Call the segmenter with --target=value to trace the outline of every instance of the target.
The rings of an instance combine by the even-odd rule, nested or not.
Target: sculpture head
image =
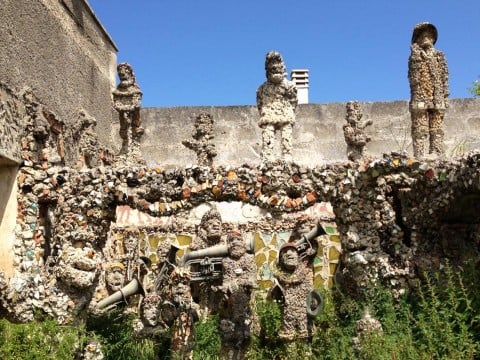
[[[123,264],[118,262],[119,263],[113,263],[109,264],[106,270],[106,284],[109,290],[113,292],[120,290],[123,286],[125,281],[125,269]]]
[[[117,65],[117,70],[119,78],[121,83],[135,83],[135,76],[133,70],[133,69],[130,64],[126,63],[121,63]]]
[[[275,84],[279,84],[285,79],[286,75],[286,68],[281,54],[275,51],[271,51],[267,53],[265,63],[266,76],[268,81]]]
[[[353,125],[357,125],[362,116],[360,104],[358,101],[348,101],[346,105],[346,119],[349,124]]]
[[[213,117],[208,113],[201,113],[196,117],[195,124],[196,133],[202,135],[207,135],[212,133],[213,131]]]
[[[299,256],[298,251],[294,244],[290,242],[286,242],[288,243],[283,244],[279,252],[279,264],[281,268],[289,272],[293,272],[299,264]]]
[[[191,292],[190,287],[191,275],[188,269],[181,268],[177,267],[172,272],[169,278],[170,293],[172,301],[175,305],[184,305],[191,302]]]
[[[200,237],[212,245],[219,243],[221,238],[222,232],[222,221],[220,213],[216,209],[211,209],[205,213],[202,217],[200,224],[199,232],[199,237]]]
[[[227,241],[229,250],[229,254],[231,258],[236,259],[240,259],[246,252],[246,245],[241,233],[240,233],[236,231],[232,231],[228,234],[227,239]]]
[[[149,326],[156,326],[158,323],[158,308],[160,303],[161,297],[156,294],[150,294],[145,296],[142,303],[142,311],[141,313],[142,321]]]
[[[438,36],[438,31],[434,25],[427,22],[423,22],[416,25],[413,31],[411,43],[414,44],[418,44],[420,47],[425,49],[433,47],[437,40]]]

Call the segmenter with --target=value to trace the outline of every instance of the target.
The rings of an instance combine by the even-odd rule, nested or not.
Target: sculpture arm
[[[184,146],[195,151],[199,149],[198,148],[199,146],[197,141],[187,140],[183,140],[182,143]]]
[[[260,113],[263,106],[263,85],[262,85],[257,89],[256,94],[256,98],[257,108]]]
[[[438,54],[438,63],[442,73],[442,82],[445,101],[446,105],[447,103],[447,99],[449,95],[449,74],[447,62],[444,53],[439,51]]]
[[[420,77],[418,73],[422,62],[423,61],[421,48],[416,44],[411,44],[411,53],[408,62],[408,77],[410,85],[412,96],[415,88],[420,84]]]
[[[286,88],[286,97],[294,109],[297,107],[298,103],[298,98],[297,89],[294,83],[292,82],[288,82]]]

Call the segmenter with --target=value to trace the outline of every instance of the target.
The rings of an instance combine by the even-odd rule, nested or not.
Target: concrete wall
[[[181,144],[182,139],[191,138],[195,116],[203,110],[213,115],[215,136],[214,143],[219,154],[214,160],[214,164],[235,165],[260,162],[261,140],[261,132],[257,125],[258,113],[255,106],[229,106],[227,107],[196,107],[150,108],[142,109],[142,119],[146,132],[142,140],[142,152],[149,165],[159,165],[165,167],[183,166],[196,163],[196,155]],[[294,148],[293,157],[296,162],[312,166],[322,163],[346,159],[346,147],[342,127],[345,122],[345,103],[332,103],[330,104],[308,104],[300,105],[297,110],[297,123],[294,127]],[[368,146],[368,151],[376,156],[386,152],[406,150],[412,155],[410,128],[410,117],[407,100],[394,102],[375,102],[361,103],[365,119],[373,119],[373,125],[367,128],[367,133],[374,139]],[[452,99],[445,118],[446,142],[447,155],[458,154],[476,148],[480,148],[480,99]]]
[[[0,167],[19,164],[21,160],[20,145],[20,136],[22,129],[22,120],[25,116],[25,109],[24,104],[19,101],[17,96],[14,94],[0,82]]]
[[[13,249],[15,237],[15,230],[17,210],[17,184],[16,180],[17,170],[17,166],[0,166],[0,192],[1,196],[0,207],[0,270],[4,272],[8,278],[13,274],[13,262],[14,254]]]
[[[78,118],[78,112],[81,107],[98,120],[97,130],[102,140],[109,140],[111,136],[111,123],[112,119],[111,92],[115,85],[116,65],[116,47],[94,15],[88,4],[83,0],[1,0],[0,31],[2,42],[0,49],[0,80],[10,87],[19,90],[26,86],[31,87],[37,98],[67,124]]]

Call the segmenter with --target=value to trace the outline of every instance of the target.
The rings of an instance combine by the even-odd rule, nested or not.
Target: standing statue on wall
[[[365,130],[366,126],[372,125],[372,120],[361,120],[363,115],[362,112],[361,107],[358,101],[351,101],[346,103],[346,119],[347,123],[343,127],[344,135],[347,146],[347,156],[350,161],[354,161],[362,159],[365,155],[366,149],[366,144],[371,141],[370,137],[366,135]]]
[[[127,63],[120,63],[117,67],[118,74],[120,82],[113,94],[114,108],[119,112],[120,128],[120,136],[122,139],[122,145],[120,155],[124,155],[133,154],[139,150],[139,140],[144,131],[141,125],[140,110],[142,95],[140,88],[136,82],[135,76],[132,67]]]
[[[444,115],[448,104],[447,99],[449,94],[448,83],[448,69],[444,53],[433,48],[438,36],[436,27],[429,23],[421,23],[416,25],[413,31],[408,74],[411,92],[410,108],[412,123],[412,134],[414,157],[420,158],[427,154],[444,154]]]
[[[275,140],[275,130],[281,130],[281,146],[282,156],[285,161],[292,161],[292,131],[295,120],[295,110],[298,102],[297,95],[297,90],[294,83],[286,79],[286,68],[281,54],[275,51],[270,51],[266,56],[265,66],[267,81],[258,88],[256,96],[257,102],[257,107],[260,114],[259,125],[262,129],[262,161],[270,161],[274,160],[274,156],[273,152]]]
[[[199,166],[208,166],[212,165],[213,159],[217,154],[215,146],[211,141],[214,138],[213,133],[213,116],[207,113],[201,113],[196,117],[195,124],[195,130],[192,135],[193,140],[185,140],[181,143],[188,148],[196,152],[197,156],[197,161]]]
[[[250,338],[252,316],[252,312],[250,306],[252,291],[256,286],[256,266],[253,253],[248,255],[245,242],[240,233],[233,231],[227,237],[229,256],[223,259],[222,263],[223,267],[223,282],[221,288],[224,296],[220,310],[220,334],[222,341],[222,348],[221,353],[223,359],[244,359]]]

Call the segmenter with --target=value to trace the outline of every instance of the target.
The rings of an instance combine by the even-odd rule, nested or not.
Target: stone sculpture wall
[[[283,293],[285,301],[281,336],[289,341],[297,336],[309,338],[311,321],[300,306],[290,306],[316,289],[340,286],[352,296],[360,296],[366,286],[378,283],[390,284],[399,293],[423,272],[440,269],[447,261],[457,265],[469,254],[479,252],[480,242],[477,206],[480,199],[480,154],[474,152],[452,159],[418,160],[396,152],[370,157],[313,166],[279,160],[235,166],[211,164],[165,169],[122,160],[103,147],[96,136],[94,118],[82,109],[75,127],[67,125],[38,100],[31,90],[7,91],[12,100],[8,106],[15,108],[21,162],[15,181],[8,182],[16,199],[16,219],[8,222],[10,235],[0,249],[0,310],[13,321],[31,321],[39,310],[63,323],[72,323],[118,302],[126,302],[126,311],[139,313],[133,328],[139,336],[147,336],[166,324],[168,311],[178,334],[171,337],[181,351],[191,352],[191,336],[184,345],[181,334],[193,334],[194,309],[202,316],[218,310],[222,317],[222,348],[225,353],[247,350],[249,334],[257,325],[249,322],[244,329],[241,321],[228,318],[229,302],[240,299],[229,295],[237,291],[245,307],[250,296],[269,292],[274,296],[276,283],[287,289]],[[249,250],[248,259],[254,262],[255,287],[249,284],[249,289],[223,288],[222,278],[196,278],[196,286],[162,281],[165,259],[175,263],[192,248],[193,240],[199,237],[202,215],[214,208],[222,215],[222,239],[233,234],[241,239]],[[278,257],[287,242],[304,238],[295,233],[301,220],[307,228],[322,228],[311,240],[316,244],[311,260],[303,261],[293,273],[280,274]],[[202,296],[211,291],[216,298],[221,291],[228,301],[202,304]],[[235,274],[235,264],[227,250],[221,250],[219,255]],[[226,335],[243,333],[240,348]],[[185,268],[175,267],[187,277],[193,276],[186,271],[194,264],[187,263]],[[291,316],[298,320],[294,328],[287,326]],[[6,209],[12,211],[10,200],[2,217],[2,227]],[[201,258],[194,265],[202,266]]]
[[[369,282],[386,281],[401,288],[421,270],[438,268],[445,258],[460,259],[463,248],[477,249],[478,243],[478,224],[474,212],[480,178],[477,170],[480,160],[479,154],[471,154],[453,161],[421,162],[394,154],[360,164],[340,163],[309,168],[280,162],[269,167],[204,168],[200,167],[170,171],[146,167],[105,167],[77,169],[47,164],[45,169],[37,162],[21,168],[18,175],[18,213],[14,251],[15,271],[2,290],[2,304],[12,318],[30,320],[36,307],[66,322],[88,310],[89,306],[107,295],[102,283],[108,264],[120,261],[131,274],[147,273],[145,288],[149,290],[148,279],[155,278],[158,267],[152,254],[165,235],[185,248],[195,232],[195,222],[188,220],[197,207],[207,203],[239,202],[262,209],[257,220],[240,224],[225,224],[225,232],[236,227],[246,236],[254,239],[259,282],[268,287],[268,269],[259,262],[268,256],[267,265],[276,255],[275,249],[294,226],[296,216],[322,200],[329,201],[332,205],[341,245],[340,268],[336,273],[335,279],[349,288],[353,295]],[[110,226],[115,222],[116,207],[125,205],[165,220],[153,227],[116,229]],[[154,264],[146,271],[136,260],[142,255],[152,258]],[[454,217],[455,211],[473,214],[461,219]],[[327,232],[334,244],[338,238],[333,229]],[[338,254],[339,247],[331,243],[326,247]],[[321,278],[324,285],[333,274],[326,276]],[[458,246],[459,233],[465,246]]]
[[[214,163],[220,165],[240,166],[244,163],[257,164],[261,163],[261,130],[257,124],[259,117],[258,110],[253,106],[229,106],[225,107],[198,107],[146,108],[142,109],[142,122],[146,130],[142,139],[141,148],[146,161],[152,167],[172,168],[196,163],[196,157],[193,152],[185,151],[181,143],[189,132],[196,116],[203,112],[210,113],[215,120],[213,143],[217,151]],[[342,127],[345,122],[345,103],[333,103],[329,104],[301,104],[296,109],[296,123],[293,129],[293,159],[300,164],[312,167],[321,164],[346,160],[346,146]],[[365,129],[365,134],[373,139],[368,144],[368,151],[372,156],[381,157],[384,153],[392,151],[401,152],[405,150],[412,156],[411,133],[411,122],[408,101],[395,101],[393,102],[360,102],[363,114],[362,120],[370,121],[374,124]],[[449,108],[445,116],[445,148],[447,157],[458,156],[480,147],[480,118],[478,111],[480,99],[451,99]]]

